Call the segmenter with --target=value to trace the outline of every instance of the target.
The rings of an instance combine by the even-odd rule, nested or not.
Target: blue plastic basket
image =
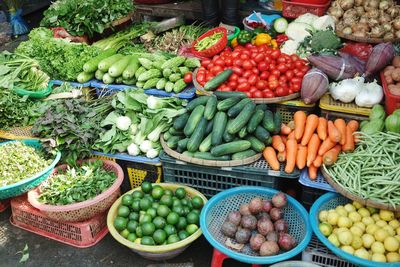
[[[204,235],[211,245],[218,250],[229,257],[242,262],[252,264],[271,264],[289,259],[297,255],[303,251],[311,240],[312,232],[307,212],[301,204],[293,198],[287,195],[288,204],[284,209],[284,219],[289,223],[289,232],[295,239],[298,243],[296,247],[289,251],[275,256],[260,256],[249,248],[249,244],[245,245],[241,252],[234,251],[225,246],[226,236],[223,235],[220,229],[229,212],[238,210],[242,204],[247,203],[255,197],[260,197],[264,199],[271,199],[278,191],[273,189],[260,187],[248,186],[228,189],[216,195],[209,200],[203,208],[200,217],[200,225]]]
[[[45,169],[39,173],[38,173],[32,177],[22,180],[14,184],[3,187],[0,187],[0,200],[9,198],[21,195],[36,187],[51,174],[54,168],[59,161],[61,157],[61,153],[57,151],[55,158],[51,164]],[[23,143],[36,149],[42,149],[42,146],[38,140],[22,140]],[[0,143],[0,146],[7,144],[8,143],[15,142],[17,141],[9,141],[7,142]]]
[[[84,83],[73,82],[58,80],[52,80],[50,81],[51,83],[52,81],[53,85],[62,85],[63,83],[67,83],[73,87],[89,87],[91,83],[89,82],[91,81]]]
[[[160,164],[161,162],[159,157],[154,158],[152,159],[142,156],[130,156],[129,154],[123,153],[110,154],[104,153],[97,151],[92,151],[92,154],[104,157],[113,158],[126,161],[130,161],[142,163],[151,164]]]
[[[306,168],[304,169],[303,169],[300,175],[299,182],[303,185],[308,187],[315,188],[332,192],[336,192],[336,190],[328,183],[327,182],[320,172],[318,172],[318,175],[316,180],[311,180],[309,177],[307,168]]]
[[[91,81],[90,86],[96,88],[96,93],[98,97],[108,96],[117,92],[132,88],[137,88],[136,86],[130,85],[109,84],[105,84],[100,81],[96,80],[92,80],[94,81]],[[177,94],[173,93],[169,93],[163,90],[154,89],[150,89],[144,90],[146,94],[161,97],[176,97],[182,99],[190,99],[194,98],[196,94],[195,93],[196,89],[192,86],[189,86],[186,88],[181,92]]]
[[[311,208],[310,213],[310,221],[312,229],[315,234],[319,240],[335,254],[339,257],[347,261],[356,265],[368,267],[399,267],[400,263],[380,263],[368,260],[363,259],[352,255],[338,248],[331,243],[321,232],[318,227],[319,223],[318,215],[320,211],[325,210],[335,209],[339,205],[344,205],[352,201],[336,193],[327,193],[322,196],[315,202]]]

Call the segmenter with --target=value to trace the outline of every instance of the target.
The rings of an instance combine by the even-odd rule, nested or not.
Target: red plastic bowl
[[[400,96],[392,94],[389,90],[384,76],[384,72],[382,70],[380,74],[380,75],[382,86],[384,91],[385,99],[385,109],[387,114],[389,115],[393,113],[396,109],[400,109]]]
[[[205,57],[209,58],[212,57],[222,51],[226,46],[228,42],[227,36],[227,32],[226,28],[222,27],[218,27],[208,31],[202,35],[196,40],[193,43],[191,49],[192,54],[193,54],[200,57]],[[224,34],[223,35],[218,42],[214,45],[202,51],[198,51],[195,49],[195,45],[201,40],[216,33],[217,32],[221,32]]]
[[[296,3],[300,3],[312,5],[324,5],[328,3],[330,1],[328,0],[293,0],[290,2]]]

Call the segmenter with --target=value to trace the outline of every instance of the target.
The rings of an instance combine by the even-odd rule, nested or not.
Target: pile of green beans
[[[207,49],[213,46],[222,38],[223,34],[224,33],[218,32],[216,32],[210,36],[204,38],[199,41],[195,44],[195,49],[198,51],[202,51]]]
[[[325,171],[331,176],[334,181],[353,194],[361,197],[365,199],[373,200],[382,203],[389,204],[393,206],[400,205],[400,134],[389,132],[379,132],[372,134],[360,133],[358,135],[360,141],[353,153],[340,154],[338,159],[334,166],[328,168],[324,166]]]
[[[20,142],[13,142],[0,146],[0,153],[1,157],[0,162],[0,188],[9,185],[16,183],[24,179],[29,178],[38,173],[42,171],[51,164],[52,160],[48,159],[42,151],[39,151],[32,147],[24,144]]]

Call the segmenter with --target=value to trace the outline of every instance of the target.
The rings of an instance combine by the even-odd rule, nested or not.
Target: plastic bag
[[[363,43],[346,43],[342,49],[340,49],[340,52],[343,52],[349,54],[358,58],[366,62],[368,60],[369,56],[371,53],[373,48],[371,44]]]
[[[27,24],[23,18],[22,17],[22,9],[19,9],[15,12],[10,12],[10,20],[12,27],[13,35],[15,35],[16,36],[25,34],[29,32],[29,29]]]

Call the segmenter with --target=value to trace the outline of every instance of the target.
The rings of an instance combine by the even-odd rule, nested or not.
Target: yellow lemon
[[[351,204],[349,203],[344,206],[344,207],[346,211],[350,213],[350,212],[355,211],[356,211],[356,208]]]
[[[370,234],[365,234],[361,237],[363,241],[363,246],[366,248],[371,248],[372,244],[375,242],[375,238]]]
[[[370,217],[370,211],[369,213],[368,209],[364,208],[360,208],[358,211],[359,214],[363,217]]]
[[[350,229],[351,233],[356,236],[361,237],[363,234],[363,230],[361,229],[357,226],[355,226],[353,225]]]
[[[367,226],[366,229],[366,233],[373,235],[379,228],[378,226],[374,224],[371,224]]]
[[[376,241],[383,242],[389,235],[387,231],[383,229],[379,229],[374,232],[374,236]]]
[[[388,236],[384,241],[384,246],[386,250],[390,252],[394,252],[398,250],[400,245],[398,240],[396,238]]]
[[[374,253],[371,258],[372,261],[379,262],[386,262],[386,258],[384,254]]]
[[[364,223],[360,222],[357,222],[352,225],[358,227],[364,232],[365,231],[366,227]]]
[[[364,248],[360,248],[356,250],[355,249],[354,256],[368,260],[369,260],[371,256],[368,251]]]
[[[353,223],[348,217],[340,216],[338,220],[337,225],[340,227],[350,228],[351,227]]]
[[[331,234],[328,238],[328,239],[331,243],[337,247],[341,246],[340,245],[340,243],[336,234]]]
[[[348,230],[344,231],[342,231],[336,235],[338,235],[339,242],[342,243],[340,244],[347,246],[345,245],[350,245],[352,243],[353,239],[353,237],[350,231]]]
[[[359,213],[355,211],[350,211],[352,212],[349,212],[348,216],[350,219],[351,220],[355,223],[356,222],[361,222],[362,218],[362,217]]]
[[[385,210],[380,210],[379,215],[381,219],[388,222],[394,219],[395,217],[394,213],[393,211]]]
[[[330,225],[334,226],[337,225],[338,219],[339,219],[339,215],[336,211],[334,212],[329,212],[327,217],[327,221]]]
[[[366,225],[367,226],[371,224],[374,224],[375,222],[375,220],[371,217],[363,217],[362,219],[362,223]]]
[[[324,210],[320,212],[318,217],[319,217],[320,222],[327,222],[328,212],[329,211]]]
[[[385,248],[382,242],[377,242],[376,240],[371,246],[371,251],[374,253],[380,254],[384,254],[385,252]]]
[[[352,205],[353,203],[353,205],[356,209],[360,209],[360,208],[364,207],[362,204],[356,201],[353,201]]]
[[[400,222],[396,219],[392,220],[389,222],[389,225],[394,229],[398,229],[396,228],[400,227]]]
[[[400,262],[400,254],[399,254],[395,252],[390,252],[386,254],[387,262]]]
[[[354,254],[355,250],[354,251],[353,247],[346,245],[345,246],[341,246],[341,249],[346,252],[352,255]]]
[[[355,250],[361,248],[363,246],[363,242],[361,238],[362,237],[357,236],[353,236],[353,239],[351,245]]]

